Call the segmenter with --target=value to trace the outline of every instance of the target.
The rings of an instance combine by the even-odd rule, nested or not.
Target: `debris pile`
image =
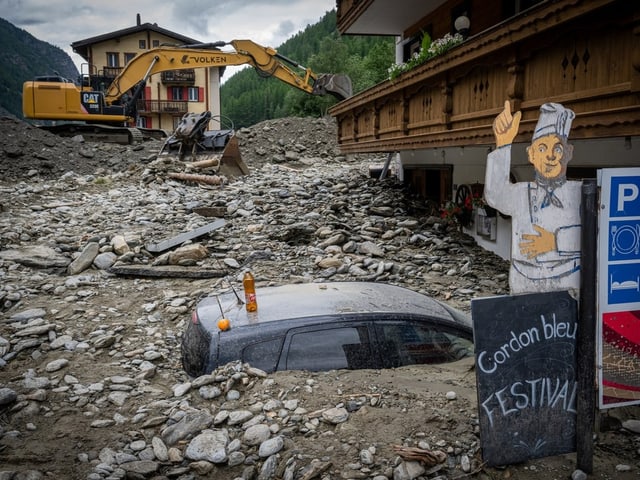
[[[179,360],[180,338],[192,308],[201,297],[240,287],[244,270],[251,269],[259,287],[294,282],[369,280],[393,283],[426,293],[469,312],[470,299],[507,293],[507,263],[476,246],[471,239],[414,204],[392,177],[382,182],[369,177],[369,166],[381,158],[340,156],[335,143],[335,126],[329,119],[287,119],[266,122],[238,132],[240,148],[251,175],[215,186],[167,176],[179,166],[161,166],[159,140],[128,146],[62,139],[10,119],[0,120],[0,373],[0,478],[152,479],[310,479],[348,478],[398,480],[497,476],[523,479],[568,477],[575,463],[569,457],[542,459],[496,471],[481,464],[473,359],[443,366],[416,366],[384,371],[283,372],[267,375],[249,365],[230,364],[195,380],[183,373]],[[607,477],[624,479],[637,477],[638,432],[611,430],[600,435],[595,465]]]

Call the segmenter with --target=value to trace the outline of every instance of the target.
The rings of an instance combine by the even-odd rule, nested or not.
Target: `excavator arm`
[[[339,99],[345,99],[352,95],[351,81],[347,75],[316,74],[311,70],[277,53],[276,49],[261,46],[249,40],[234,40],[230,42],[221,42],[173,47],[163,46],[148,51],[133,58],[113,81],[105,93],[105,102],[109,105],[121,102],[124,94],[134,88],[134,92],[128,102],[132,104],[137,100],[146,81],[151,75],[166,71],[213,67],[248,65],[252,66],[262,75],[273,76],[286,83],[310,94],[319,95],[331,94]],[[234,47],[232,51],[220,50],[226,46]],[[290,67],[301,69],[303,73],[298,73]]]

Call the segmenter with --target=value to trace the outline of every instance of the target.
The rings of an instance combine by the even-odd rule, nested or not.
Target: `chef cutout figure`
[[[509,281],[512,294],[578,289],[580,284],[580,223],[581,182],[566,180],[566,170],[573,153],[573,146],[568,143],[568,136],[575,113],[557,103],[546,103],[540,107],[540,114],[531,143],[526,150],[529,161],[535,169],[535,181],[511,183],[509,179],[511,158],[511,145],[518,132],[521,115],[520,110],[512,115],[509,101],[505,101],[504,109],[496,118],[493,125],[497,148],[488,154],[484,194],[487,203],[501,212],[512,217],[512,232],[511,263]]]

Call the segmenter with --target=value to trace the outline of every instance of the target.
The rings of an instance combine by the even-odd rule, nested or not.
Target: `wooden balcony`
[[[115,67],[103,66],[102,69],[102,76],[108,78],[114,79],[115,78],[122,72],[123,68],[124,67]]]
[[[540,105],[546,102],[558,102],[577,112],[571,131],[571,139],[629,136],[640,134],[640,3],[610,0],[559,0],[552,2],[545,2],[521,15],[513,17],[467,39],[464,43],[391,81],[386,81],[337,104],[329,112],[337,119],[339,144],[343,153],[386,152],[452,146],[493,145],[492,122],[508,98],[515,110],[523,111],[517,143],[530,141]],[[354,9],[359,3],[344,2]]]
[[[137,109],[139,113],[167,113],[175,115],[182,115],[188,112],[188,101],[147,100],[139,100],[137,103]]]

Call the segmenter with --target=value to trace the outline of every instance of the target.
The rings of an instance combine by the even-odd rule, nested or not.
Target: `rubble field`
[[[451,480],[460,478],[546,480],[588,478],[576,468],[576,453],[535,459],[516,465],[487,468],[482,459],[473,358],[438,366],[414,366],[388,370],[312,372],[297,371],[266,374],[248,365],[230,364],[195,380],[181,371],[179,338],[198,299],[240,287],[243,271],[250,268],[256,278],[259,305],[260,287],[291,282],[375,281],[392,283],[425,293],[469,313],[472,298],[508,294],[508,264],[438,217],[438,207],[413,197],[393,176],[381,181],[369,174],[386,156],[341,156],[336,143],[336,126],[332,119],[288,118],[263,122],[237,132],[241,152],[251,174],[237,179],[221,178],[218,184],[181,181],[170,174],[190,171],[187,164],[158,157],[162,142],[154,139],[134,145],[83,142],[82,138],[60,138],[20,121],[3,116],[0,125],[0,480],[79,479],[287,479]],[[640,428],[636,408],[601,411],[594,441],[593,479],[639,479]],[[148,247],[207,226],[221,218],[224,224],[159,253]]]

